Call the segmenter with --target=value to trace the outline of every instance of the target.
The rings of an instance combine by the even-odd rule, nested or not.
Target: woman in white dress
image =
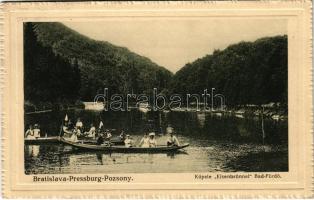
[[[25,132],[25,138],[28,139],[35,139],[34,135],[34,131],[32,125],[29,125],[29,129]]]
[[[149,147],[149,138],[146,132],[143,138],[142,138],[139,144],[140,147]]]
[[[149,134],[149,147],[156,147],[157,146],[157,142],[155,138],[155,134],[156,133],[152,132],[150,133]]]

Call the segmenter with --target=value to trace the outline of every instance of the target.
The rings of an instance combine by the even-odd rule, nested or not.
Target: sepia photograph
[[[127,18],[90,21],[23,22],[24,102],[24,167],[26,175],[43,174],[122,173],[176,173],[233,172],[289,172],[288,121],[288,26],[287,19],[277,18],[182,18]]]
[[[263,198],[302,198],[313,197],[313,104],[312,40],[311,17],[312,1],[295,1],[243,1],[231,2],[223,1],[207,2],[200,1],[136,2],[7,2],[0,6],[3,12],[0,18],[0,65],[2,100],[1,108],[2,132],[1,137],[3,198],[35,198],[170,199]]]

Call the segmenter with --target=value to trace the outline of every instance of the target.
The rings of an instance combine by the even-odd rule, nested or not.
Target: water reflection
[[[103,165],[103,154],[101,153],[96,153],[97,160],[99,161],[100,165]]]
[[[37,157],[39,153],[39,150],[40,146],[38,145],[29,145],[27,146],[26,147],[26,154],[30,157]]]

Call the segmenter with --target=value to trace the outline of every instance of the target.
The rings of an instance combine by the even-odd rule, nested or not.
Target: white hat
[[[153,132],[149,133],[149,136],[155,136],[155,134],[156,133]]]

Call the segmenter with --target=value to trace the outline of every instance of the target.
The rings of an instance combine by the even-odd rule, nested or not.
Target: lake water
[[[232,116],[217,115],[209,113],[185,112],[141,112],[137,110],[126,112],[100,112],[81,110],[64,111],[25,115],[25,125],[39,123],[43,134],[50,136],[58,136],[63,118],[67,114],[74,122],[79,116],[87,127],[93,122],[97,127],[101,119],[107,129],[115,129],[112,134],[117,136],[122,129],[132,136],[137,144],[144,133],[152,129],[162,133],[168,123],[172,125],[180,142],[191,144],[186,150],[175,153],[155,153],[151,154],[135,153],[120,153],[84,152],[63,144],[25,145],[25,174],[96,173],[133,173],[196,172],[224,172],[245,171],[249,172],[268,171],[288,171],[288,126],[287,121],[277,121],[269,119],[264,121],[265,139],[262,138],[261,118],[244,118]],[[159,144],[166,144],[166,136],[158,135],[157,140]]]

